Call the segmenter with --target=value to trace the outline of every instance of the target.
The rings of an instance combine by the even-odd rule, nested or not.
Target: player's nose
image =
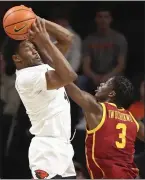
[[[105,83],[100,83],[101,88],[104,84]]]
[[[34,49],[32,49],[32,53],[33,55],[37,54],[37,51]]]

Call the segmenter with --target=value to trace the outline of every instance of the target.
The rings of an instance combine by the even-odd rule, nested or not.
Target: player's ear
[[[111,91],[108,96],[111,97],[109,98],[115,97],[116,93],[115,91]]]
[[[21,61],[21,57],[20,59],[19,55],[16,55],[16,54],[12,56],[13,61],[16,63],[20,63]]]

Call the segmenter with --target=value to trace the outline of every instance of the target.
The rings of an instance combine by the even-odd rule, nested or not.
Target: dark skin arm
[[[48,62],[44,62],[48,64],[51,63],[48,61],[52,58],[55,69],[55,71],[53,70],[46,72],[46,75],[47,89],[51,90],[52,89],[57,89],[66,85],[74,81],[77,77],[77,75],[73,70],[63,55],[51,41],[49,36],[46,30],[45,23],[45,21],[38,17],[36,23],[32,25],[32,30],[30,30],[30,39],[35,43],[39,50],[42,55],[45,51],[46,52],[45,55],[49,54],[49,60],[48,58],[44,59]]]
[[[53,44],[58,48],[60,52],[64,55],[66,54],[72,42],[73,38],[73,34],[69,31],[61,26],[53,22],[46,20],[45,21],[45,26],[48,33],[49,34],[53,36],[58,41]],[[40,49],[40,53],[42,58],[43,58],[44,63],[48,63],[51,67],[55,68],[55,67],[54,63],[47,50],[43,48],[44,49]]]
[[[56,47],[60,50],[62,54],[65,54],[68,50],[71,44],[73,39],[73,35],[70,31],[55,23],[47,20],[45,20],[45,24],[47,32],[54,37],[56,37],[54,38],[58,41],[55,44]]]
[[[71,83],[65,87],[68,95],[70,96],[73,101],[77,104],[84,110],[88,126],[90,130],[96,128],[96,127],[100,122],[101,118],[102,120],[103,111],[102,106],[98,103],[96,101],[94,97],[88,93],[84,91],[83,91],[79,88],[73,83]]]
[[[102,106],[98,103],[96,101],[93,96],[85,92],[80,90],[74,83],[72,83],[68,85],[67,84],[66,89],[68,94],[72,99],[73,100],[84,109],[86,116],[86,120],[88,119],[87,117],[89,116],[89,121],[88,123],[89,129],[94,129],[100,122],[99,120],[102,118]],[[68,49],[70,44],[70,40],[71,40],[73,36],[72,35],[68,30],[56,24],[49,21],[46,21],[46,28],[48,32],[56,38],[58,42],[54,45],[62,52],[60,53],[64,54],[66,53]],[[52,60],[50,62],[53,67],[54,67],[54,64]],[[58,29],[59,31],[59,33],[58,34],[56,30],[53,29]],[[49,58],[49,56],[47,53],[47,58]],[[97,119],[98,121],[96,121],[96,117]],[[63,30],[63,34],[62,32]],[[98,108],[98,112],[97,110]]]
[[[137,138],[140,139],[140,140],[145,142],[145,130],[143,122],[139,121],[138,122],[139,126],[139,130],[137,134]]]

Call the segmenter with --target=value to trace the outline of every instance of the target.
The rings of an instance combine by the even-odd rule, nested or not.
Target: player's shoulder
[[[53,70],[54,69],[50,67],[50,66],[46,64],[42,64],[42,65],[35,66],[26,68],[21,70],[17,70],[16,73],[16,83],[15,83],[17,87],[24,89],[31,89],[33,86],[34,85],[38,83],[38,81],[40,81],[45,77],[45,73],[49,71],[49,70]]]
[[[26,68],[19,70],[16,71],[16,83],[20,85],[18,86],[28,85],[34,81],[37,77],[39,77],[41,72],[45,69],[46,69],[45,72],[47,69],[47,67],[41,65],[39,66],[35,66]]]
[[[47,64],[41,64],[43,65],[36,66],[36,69],[44,71],[43,70],[45,71],[46,70],[54,70],[52,67]]]
[[[124,35],[120,32],[115,30],[112,30],[111,33],[113,38],[119,41],[126,41],[126,39]]]
[[[109,107],[114,106],[112,107],[116,107],[116,104],[108,102],[102,102],[105,106]]]
[[[23,70],[16,71],[16,86],[17,84],[19,88],[21,87],[25,87],[24,86],[26,87],[29,86],[32,81],[32,80],[36,75],[36,71],[33,71],[29,69],[30,70],[26,69],[21,69]]]
[[[106,109],[109,110],[116,110],[117,109],[117,105],[113,103],[107,102],[105,102],[103,103]]]

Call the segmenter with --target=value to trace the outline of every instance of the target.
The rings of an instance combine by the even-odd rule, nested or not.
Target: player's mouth
[[[38,59],[36,60],[41,59],[39,55],[38,54],[35,56],[35,59]]]

